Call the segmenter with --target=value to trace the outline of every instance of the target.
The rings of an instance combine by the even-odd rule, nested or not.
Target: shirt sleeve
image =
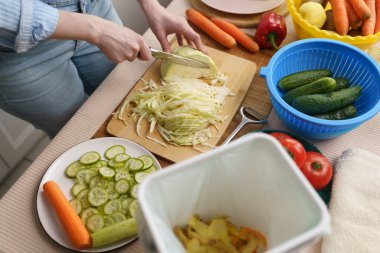
[[[50,37],[55,30],[58,20],[59,15],[58,10],[38,0],[1,0],[2,4],[0,7],[0,46],[14,49],[18,53],[27,51],[41,41]]]

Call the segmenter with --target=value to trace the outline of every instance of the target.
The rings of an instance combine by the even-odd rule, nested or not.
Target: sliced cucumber
[[[102,177],[98,175],[93,177],[92,178],[90,182],[89,187],[91,189],[95,187],[99,187],[105,189],[106,189],[106,188],[108,184],[108,180],[107,180]]]
[[[91,205],[89,201],[88,202],[88,198],[89,188],[88,190],[87,188],[82,190],[77,194],[76,198],[81,201],[83,209],[85,209],[91,207]]]
[[[149,168],[154,165],[153,159],[152,157],[147,155],[143,155],[143,156],[138,157],[138,159],[142,160],[144,165],[143,169],[145,170]]]
[[[84,185],[88,185],[90,183],[91,179],[95,174],[92,170],[88,169],[83,169],[79,170],[76,176],[77,181],[82,184]]]
[[[127,219],[127,218],[123,213],[119,212],[116,212],[111,215],[111,216],[115,221],[115,223],[117,223]]]
[[[116,180],[115,187],[115,191],[119,193],[119,194],[123,194],[127,193],[130,187],[129,181],[126,179],[121,179],[117,181]]]
[[[132,157],[130,157],[130,156],[124,153],[119,153],[121,154],[118,154],[112,159],[116,162],[121,163],[125,162]]]
[[[105,215],[104,217],[103,215],[104,221],[104,227],[106,227],[115,223],[114,219],[109,215]]]
[[[96,208],[92,207],[91,207],[84,209],[82,212],[80,217],[83,223],[86,224],[89,217],[90,217],[95,214],[98,214],[99,212]]]
[[[115,199],[108,201],[106,205],[104,206],[104,210],[103,208],[105,214],[112,214],[116,212],[120,212],[122,208],[122,205],[120,200],[118,199]]]
[[[112,169],[108,167],[103,167],[99,169],[99,174],[104,178],[108,180],[112,180],[115,175],[115,170]]]
[[[111,199],[115,199],[119,197],[120,195],[119,193],[115,191],[115,181],[110,181],[107,186],[106,189],[106,190],[108,194],[108,198]]]
[[[103,228],[105,224],[103,216],[100,214],[94,214],[87,219],[86,227],[87,227],[89,231],[93,232],[98,231],[98,230]]]
[[[127,161],[128,167],[128,169],[132,172],[134,172],[139,171],[144,169],[144,165],[143,161],[137,158],[132,158]]]
[[[126,216],[128,213],[128,209],[130,205],[133,200],[132,198],[128,198],[123,200],[122,201],[122,208],[121,212],[125,214]]]
[[[78,160],[69,165],[65,170],[66,177],[67,176],[71,178],[75,178],[77,174],[78,171],[82,169],[85,169],[85,165],[81,164]]]
[[[134,178],[137,183],[142,183],[142,182],[146,176],[147,176],[151,173],[144,171],[140,172],[139,172],[134,175]]]
[[[145,170],[145,172],[152,173],[156,172],[157,171],[157,167],[153,164],[149,169]]]
[[[95,151],[89,151],[81,156],[79,160],[81,164],[88,165],[93,164],[97,162],[101,159],[101,157],[99,153]]]
[[[123,167],[125,166],[125,162],[117,162],[114,160],[110,160],[108,164],[108,166],[114,169],[124,168]]]
[[[125,147],[121,145],[115,145],[113,146],[112,146],[106,150],[104,156],[109,160],[113,159],[116,155],[123,153],[125,153]]]
[[[137,184],[133,185],[133,186],[130,191],[130,193],[133,198],[137,198],[137,193],[139,185],[140,184]]]
[[[81,201],[75,198],[71,199],[69,202],[70,204],[78,215],[80,215],[80,214],[82,211],[82,205]]]
[[[128,170],[129,169],[121,168],[123,169],[120,169],[116,172],[115,176],[115,180],[117,181],[121,179],[125,179],[130,180],[132,178]]]
[[[75,197],[79,194],[80,190],[81,192],[82,190],[87,188],[87,186],[79,182],[78,182],[74,184],[71,189],[71,194],[74,198]]]
[[[91,205],[96,207],[106,203],[108,200],[108,194],[106,190],[99,187],[93,187],[88,193],[88,200]]]
[[[130,203],[128,212],[130,216],[130,217],[135,218],[139,207],[138,206],[138,201],[135,199]]]

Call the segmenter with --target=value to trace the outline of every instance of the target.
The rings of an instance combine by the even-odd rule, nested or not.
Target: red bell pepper
[[[266,49],[267,48],[274,48],[276,51],[280,45],[285,38],[287,34],[287,29],[285,21],[283,16],[273,12],[267,12],[263,14],[257,27],[256,32],[254,37],[255,41],[259,44],[260,48]]]

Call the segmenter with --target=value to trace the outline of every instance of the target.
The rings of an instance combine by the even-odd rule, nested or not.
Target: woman
[[[142,60],[148,60],[152,57],[149,48],[143,37],[131,30],[121,25],[121,21],[115,11],[110,0],[3,0],[0,9],[0,108],[31,123],[36,127],[46,132],[52,139],[63,126],[119,62],[127,61],[134,61],[137,57]],[[164,51],[170,51],[170,46],[167,38],[168,34],[176,34],[180,46],[184,40],[189,44],[203,51],[203,47],[199,35],[193,31],[184,18],[175,16],[166,11],[157,0],[139,0],[140,5],[146,16],[151,29],[159,41]]]

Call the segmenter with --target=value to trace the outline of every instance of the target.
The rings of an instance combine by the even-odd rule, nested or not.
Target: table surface
[[[71,147],[89,139],[107,136],[106,127],[110,119],[110,115],[149,67],[152,62],[142,62],[138,61],[133,63],[126,62],[118,65],[102,84],[65,126],[27,170],[4,196],[0,201],[0,252],[72,252],[56,244],[56,243],[48,237],[40,224],[36,209],[36,196],[40,181],[50,164],[65,151]],[[378,144],[380,137],[380,131],[372,131],[378,128],[380,121],[380,114],[362,126],[346,135],[332,140],[315,142],[319,149],[333,161],[340,155],[343,150],[354,147],[359,148],[365,148],[379,155],[380,151]],[[261,113],[269,116],[270,123],[264,127],[275,129],[284,129],[275,113],[271,109],[267,91],[259,85],[252,85],[242,104],[248,105],[253,101],[260,101],[259,105],[255,108]],[[259,68],[266,65],[274,52],[269,50],[263,50],[256,54],[251,54],[239,48],[233,48],[229,53],[254,61]],[[187,0],[174,0],[167,8],[172,12],[183,16],[185,11],[190,5]],[[127,246],[117,250],[117,252],[144,252],[141,242],[137,240]],[[288,34],[284,44],[296,40],[291,20],[287,16]],[[161,46],[149,29],[143,36],[152,47]],[[237,113],[224,135],[222,140],[236,127],[240,119]],[[250,131],[260,129],[260,125],[252,125],[244,128],[238,135],[244,134]],[[252,84],[262,84],[266,81],[259,76],[257,71]],[[214,47],[223,49],[205,37],[205,44]],[[160,163],[164,167],[169,166],[170,162],[159,158]],[[247,30],[246,33],[253,33],[255,30]]]

